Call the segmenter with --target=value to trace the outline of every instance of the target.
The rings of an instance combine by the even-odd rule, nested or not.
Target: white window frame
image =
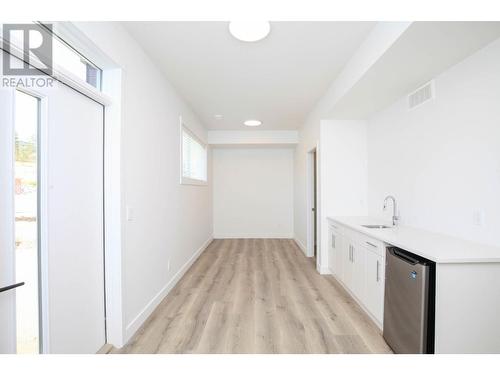
[[[201,140],[183,121],[182,117],[180,117],[180,138],[179,136],[180,144],[180,184],[185,185],[208,186],[208,147],[207,143]],[[202,180],[190,178],[183,175],[183,132],[187,133],[203,147],[205,151],[205,169],[206,180]]]

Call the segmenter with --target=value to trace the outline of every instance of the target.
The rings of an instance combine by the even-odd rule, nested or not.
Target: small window
[[[55,65],[59,66],[73,74],[83,81],[100,90],[101,88],[101,75],[102,71],[56,35],[53,33],[53,57]]]
[[[67,71],[75,76],[82,81],[87,83],[97,89],[101,91],[101,84],[102,70],[85,57],[62,38],[42,23],[36,22],[41,27],[40,32],[50,33],[52,37],[52,53],[53,63],[55,70],[59,67]]]
[[[181,127],[181,184],[206,185],[207,181],[207,146],[200,140],[188,129],[183,124]]]

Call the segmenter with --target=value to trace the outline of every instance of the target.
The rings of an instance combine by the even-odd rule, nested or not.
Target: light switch
[[[126,209],[126,220],[129,221],[133,221],[134,219],[134,210],[131,206],[127,206]]]
[[[484,210],[480,209],[476,209],[478,210],[474,210],[473,215],[473,222],[475,226],[483,226],[484,224],[484,219],[485,213],[484,215]]]

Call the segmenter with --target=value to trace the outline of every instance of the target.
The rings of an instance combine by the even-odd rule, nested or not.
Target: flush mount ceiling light
[[[223,115],[219,114],[215,114],[217,115],[214,115],[214,118],[217,120],[221,120],[223,119]]]
[[[265,38],[269,34],[270,30],[270,23],[267,21],[231,21],[229,24],[229,31],[236,39],[247,42],[253,42],[261,40]]]
[[[256,120],[246,120],[245,122],[244,120],[244,125],[252,127],[259,126],[262,124],[262,121]]]

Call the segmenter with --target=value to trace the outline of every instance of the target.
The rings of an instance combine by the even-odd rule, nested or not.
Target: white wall
[[[248,148],[214,148],[213,153],[213,194],[214,238],[293,238],[293,160],[294,150],[290,148],[266,147],[250,147]]]
[[[321,208],[320,212],[321,228],[327,228],[328,222],[327,217],[336,216],[363,216],[367,214],[367,126],[365,121],[322,120],[320,124],[320,190]],[[328,230],[320,230],[321,246],[320,260],[322,273],[330,273],[327,269],[328,259]]]
[[[403,223],[433,231],[440,232],[492,245],[500,245],[498,234],[500,226],[500,76],[500,40],[498,40],[438,76],[435,81],[436,99],[408,112],[405,97],[371,118],[368,126],[369,214],[376,216],[382,216],[382,201],[385,195],[394,194],[398,199]],[[474,211],[484,211],[484,226],[476,226],[473,221]]]
[[[405,22],[380,22],[375,26],[366,39],[351,58],[337,78],[332,84],[328,90],[308,116],[303,125],[299,130],[299,143],[296,148],[295,159],[294,192],[294,220],[295,238],[302,248],[305,248],[307,241],[307,166],[307,153],[318,145],[320,141],[320,120],[331,118],[335,104],[356,84],[407,29],[411,23]]]
[[[206,140],[206,130],[192,111],[135,41],[119,24],[107,23],[77,23],[78,28],[83,32],[122,69],[122,116],[121,154],[122,176],[122,249],[123,262],[122,285],[124,336],[126,340],[135,332],[172,285],[175,276],[192,257],[211,239],[212,229],[211,186],[196,186],[180,185],[180,153],[179,116],[182,115],[184,121],[201,139]],[[133,207],[133,221],[125,221],[126,206]]]
[[[319,147],[319,138],[320,118],[313,114],[299,131],[299,142],[296,148],[294,158],[294,238],[305,253],[307,245],[307,216],[309,213],[307,209],[307,204],[309,197],[307,187],[308,169],[307,162],[307,154],[313,149]],[[319,164],[319,153],[317,159]]]
[[[268,130],[258,131],[260,130],[243,130],[239,131],[229,130],[208,130],[208,143],[212,145],[238,145],[242,146],[259,145],[292,145],[298,143],[298,131],[280,130],[276,131]]]

